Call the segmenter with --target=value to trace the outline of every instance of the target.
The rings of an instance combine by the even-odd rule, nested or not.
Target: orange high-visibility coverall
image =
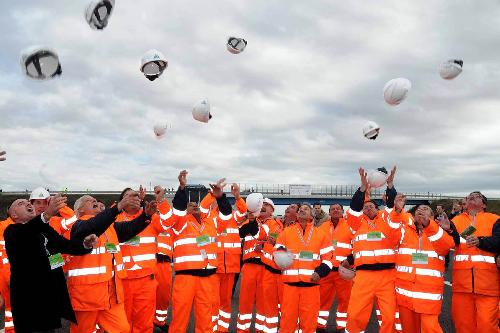
[[[345,219],[340,218],[336,226],[331,220],[326,221],[319,227],[327,236],[332,243],[334,249],[332,261],[333,267],[328,276],[320,280],[320,299],[321,303],[318,318],[318,323],[317,327],[320,329],[325,329],[329,315],[335,296],[337,296],[338,302],[336,316],[336,326],[338,330],[345,329],[347,321],[347,310],[351,292],[352,285],[352,281],[347,281],[341,278],[338,273],[338,268],[341,262],[347,259],[347,256],[352,253],[352,247],[351,243],[352,237],[352,232]]]
[[[500,294],[500,285],[499,272],[495,260],[496,254],[482,249],[481,243],[478,247],[467,247],[465,239],[460,236],[460,244],[456,247],[452,273],[452,316],[457,333],[474,332],[488,333],[493,332],[498,333],[498,306]],[[499,221],[499,215],[485,212],[479,212],[473,217],[466,212],[456,216],[452,221],[460,235],[470,224],[476,228],[474,235],[480,238],[492,236],[493,226]]]
[[[156,279],[158,283],[156,294],[156,312],[154,323],[158,326],[165,326],[168,313],[168,308],[171,300],[172,282],[172,268],[171,264],[173,256],[173,239],[171,231],[160,233],[157,238],[157,264]]]
[[[280,323],[280,332],[285,333],[292,333],[296,331],[298,322],[299,329],[304,333],[312,333],[316,331],[318,314],[320,307],[320,292],[319,283],[311,281],[311,277],[315,272],[322,277],[327,276],[332,267],[333,245],[325,233],[315,226],[311,221],[305,225],[305,229],[298,223],[288,227],[283,230],[278,237],[275,247],[277,250],[284,248],[292,253],[294,258],[291,266],[282,271],[283,285],[283,296],[281,310],[282,315]]]

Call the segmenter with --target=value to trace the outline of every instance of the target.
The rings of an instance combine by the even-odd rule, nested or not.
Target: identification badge
[[[302,261],[312,261],[313,259],[313,252],[307,251],[300,251],[299,256],[299,260]]]
[[[203,248],[201,251],[200,249],[200,253],[203,260],[208,259],[208,257],[206,252]]]
[[[269,235],[275,239],[277,239],[277,238],[279,234],[277,233],[270,233]]]
[[[334,248],[335,247],[337,246],[337,240],[332,240],[332,244]]]
[[[221,235],[223,236],[226,236],[227,234],[227,228],[226,228],[222,231]]]
[[[116,245],[112,243],[105,243],[106,252],[111,253],[117,253],[118,251]]]
[[[138,236],[134,236],[125,243],[126,245],[135,246],[139,246],[140,242],[140,237]]]
[[[48,257],[51,268],[53,270],[57,268],[62,267],[64,264],[64,260],[62,257],[61,253],[57,253]]]
[[[382,233],[380,232],[368,232],[367,236],[367,240],[370,241],[378,241],[382,240]]]
[[[428,254],[424,253],[413,253],[412,256],[412,264],[428,264]]]
[[[461,235],[464,239],[465,238],[468,236],[469,236],[475,233],[476,229],[474,226],[470,225],[461,233]]]
[[[207,234],[196,237],[196,242],[199,247],[204,246],[210,244],[210,238]]]

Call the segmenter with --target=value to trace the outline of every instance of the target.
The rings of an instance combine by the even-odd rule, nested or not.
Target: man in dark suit
[[[64,262],[60,254],[83,255],[89,253],[97,241],[97,236],[92,234],[85,237],[83,242],[69,240],[57,234],[47,222],[66,204],[66,198],[57,195],[50,199],[48,208],[42,215],[36,216],[35,209],[28,200],[22,199],[15,200],[11,205],[8,211],[10,218],[15,222],[6,228],[4,235],[6,250],[11,267],[11,280],[10,287],[12,310],[15,329],[17,333],[34,332],[51,332],[55,329],[61,327],[61,317],[75,322],[75,317],[68,294],[62,266]]]

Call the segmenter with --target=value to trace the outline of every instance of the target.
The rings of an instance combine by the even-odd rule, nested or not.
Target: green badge
[[[116,245],[112,243],[105,243],[106,252],[110,253],[114,254],[112,253],[117,253],[118,251]]]
[[[196,242],[199,247],[204,246],[210,244],[210,238],[207,234],[196,237]]]
[[[226,228],[222,231],[221,235],[223,236],[226,236],[227,234],[227,228]]]
[[[140,238],[139,236],[135,236],[131,238],[124,244],[128,245],[133,246],[139,246],[140,242]]]
[[[461,233],[461,235],[464,239],[465,238],[468,236],[469,236],[475,233],[476,229],[474,226],[470,225]]]
[[[382,238],[382,233],[380,232],[375,231],[373,232],[368,232],[367,236],[367,240],[370,241],[380,241]]]
[[[270,233],[269,235],[275,239],[277,239],[277,238],[279,234],[280,233]]]
[[[299,260],[304,261],[312,261],[313,259],[313,252],[307,251],[300,251],[299,256]]]
[[[428,264],[428,254],[424,253],[413,253],[412,256],[412,264]]]
[[[332,244],[335,248],[337,245],[337,240],[332,240]]]
[[[57,268],[62,267],[64,264],[64,260],[62,257],[61,253],[57,253],[48,257],[51,268],[53,270]]]

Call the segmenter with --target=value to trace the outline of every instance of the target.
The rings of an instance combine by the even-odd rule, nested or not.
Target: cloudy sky
[[[458,194],[478,189],[500,198],[500,2],[491,0],[475,1],[268,1],[262,0],[242,1],[118,0],[108,26],[104,31],[91,30],[82,16],[88,0],[24,0],[0,4],[1,45],[0,60],[0,148],[7,151],[8,159],[0,164],[0,187],[6,190],[31,189],[40,185],[52,188],[115,190],[140,183],[174,185],[179,169],[188,169],[191,183],[205,183],[223,176],[244,183],[358,184],[357,168],[398,165],[397,188],[406,191],[437,192]],[[34,82],[22,76],[19,61],[21,50],[32,45],[46,45],[58,50],[63,72],[61,77],[47,82]],[[151,83],[139,71],[141,54],[154,47],[166,55],[170,65],[160,78]],[[406,76],[414,85],[405,101],[395,108],[384,103],[382,89],[387,80]],[[456,80],[444,81],[438,74],[439,63],[452,58],[464,59],[464,71]],[[194,121],[191,115],[192,105],[205,98],[211,102],[213,118],[207,125]],[[243,37],[249,42],[245,51],[238,55],[230,54],[225,47],[226,38],[231,35]],[[362,127],[369,120],[377,121],[383,129],[375,142],[362,136]],[[153,136],[153,125],[166,122],[172,127],[160,141]]]

